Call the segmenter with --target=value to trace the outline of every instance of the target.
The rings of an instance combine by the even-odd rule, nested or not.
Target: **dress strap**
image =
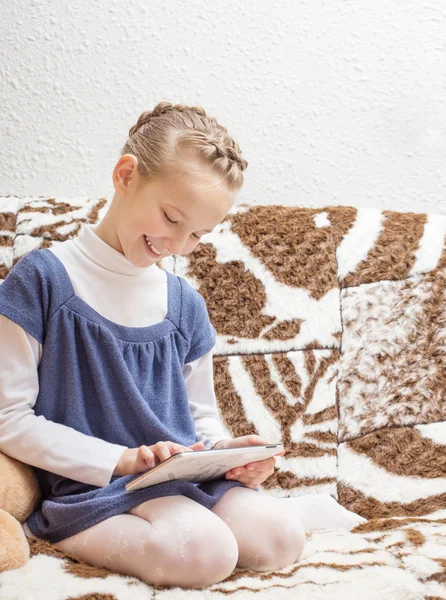
[[[168,311],[166,317],[168,319],[178,328],[180,328],[180,323],[182,299],[182,289],[179,277],[165,270],[167,278]]]
[[[10,271],[0,288],[0,313],[16,323],[24,329],[40,343],[43,344],[46,332],[47,323],[59,309],[74,293],[70,280],[64,277],[62,262],[58,265],[56,257],[47,249],[34,249],[21,258]]]
[[[47,259],[52,265],[57,274],[59,287],[62,293],[65,298],[69,298],[76,294],[70,278],[66,269],[64,265],[60,259],[50,250],[46,248],[46,249],[39,250]]]

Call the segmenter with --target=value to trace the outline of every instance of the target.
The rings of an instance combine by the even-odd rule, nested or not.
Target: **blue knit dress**
[[[209,320],[204,298],[188,284],[185,279],[167,272],[168,294],[168,313],[163,321],[147,327],[128,327],[113,322],[102,316],[76,294],[64,265],[49,249],[29,251],[12,269],[0,287],[0,313],[18,324],[42,344],[42,354],[39,366],[39,392],[34,409],[36,415],[43,415],[46,419],[69,426],[83,433],[132,448],[167,440],[189,446],[196,442],[194,422],[190,412],[183,374],[184,365],[206,354],[215,344],[216,332]],[[55,543],[86,529],[107,518],[127,511],[146,500],[162,496],[185,495],[209,509],[220,499],[225,491],[236,486],[246,487],[243,483],[220,478],[211,482],[197,483],[180,480],[166,482],[132,492],[125,491],[125,484],[138,475],[112,477],[107,487],[99,487],[72,480],[39,468],[35,468],[42,492],[41,501],[26,522],[34,535]]]

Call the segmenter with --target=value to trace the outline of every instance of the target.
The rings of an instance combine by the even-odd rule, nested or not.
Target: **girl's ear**
[[[133,179],[134,180],[133,185],[137,184],[138,172],[138,162],[136,157],[130,154],[125,155],[121,156],[115,166],[114,173],[115,182],[115,186],[118,185],[119,187],[128,188]]]

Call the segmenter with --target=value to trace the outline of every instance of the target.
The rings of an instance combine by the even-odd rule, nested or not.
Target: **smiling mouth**
[[[160,258],[164,255],[162,253],[158,251],[148,239],[146,235],[143,235],[144,239],[146,243],[146,247],[149,249],[150,253],[156,257]]]

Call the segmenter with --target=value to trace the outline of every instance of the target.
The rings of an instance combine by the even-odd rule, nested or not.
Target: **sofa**
[[[287,454],[276,458],[275,473],[260,486],[264,492],[281,498],[327,491],[342,505],[368,519],[350,531],[315,530],[308,533],[305,548],[298,562],[282,570],[262,573],[237,568],[227,580],[200,591],[151,587],[137,579],[90,566],[58,550],[46,541],[28,537],[31,557],[20,566],[0,573],[0,600],[80,599],[125,600],[198,598],[344,600],[446,600],[446,215],[406,212],[346,206],[307,207],[239,204],[211,234],[205,236],[192,254],[167,258],[162,267],[185,278],[205,297],[211,321],[218,333],[214,359],[214,374],[219,413],[231,438],[254,433],[284,444]],[[83,224],[99,222],[110,199],[26,197],[0,197],[0,284],[14,264],[33,248],[50,247],[78,234]]]

